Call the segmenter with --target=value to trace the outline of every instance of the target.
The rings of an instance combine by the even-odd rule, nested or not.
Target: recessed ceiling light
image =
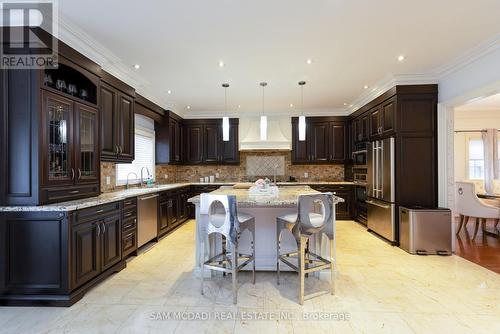
[[[292,108],[294,106],[293,103],[290,103],[290,107]]]
[[[172,93],[170,89],[169,91],[168,89],[167,94],[171,94]]]
[[[136,69],[140,69],[141,66],[139,64],[135,64],[134,67]]]
[[[365,86],[362,88],[367,89],[370,87],[368,85],[363,85]]]
[[[241,105],[238,105],[238,109],[241,109]]]
[[[306,62],[308,64],[312,64],[313,60],[312,62],[312,59],[307,59]]]
[[[347,103],[344,102],[343,105],[346,106],[347,106]]]
[[[190,107],[189,105],[185,108],[190,109],[191,109],[191,105]]]
[[[397,59],[397,60],[401,62],[405,60],[405,56],[403,55],[399,55]]]
[[[223,61],[219,61],[218,66],[222,68],[223,66],[224,68],[225,64]]]
[[[350,104],[349,107],[352,108],[353,106],[353,104]]]

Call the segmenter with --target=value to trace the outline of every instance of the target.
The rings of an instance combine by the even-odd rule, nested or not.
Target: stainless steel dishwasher
[[[158,221],[158,193],[153,195],[145,195],[138,198],[138,248],[150,241],[157,237]]]

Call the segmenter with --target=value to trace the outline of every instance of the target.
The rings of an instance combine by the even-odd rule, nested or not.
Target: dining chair
[[[302,306],[304,302],[304,287],[306,274],[329,268],[331,272],[331,295],[335,293],[334,274],[335,252],[333,214],[334,214],[333,199],[332,193],[324,193],[318,194],[299,195],[298,202],[297,212],[284,215],[277,217],[277,284],[280,285],[280,262],[282,262],[299,274],[299,302]],[[308,242],[312,236],[321,237],[322,232],[329,238],[330,259],[328,260],[310,251],[307,246]],[[294,237],[296,242],[298,251],[281,254],[281,242],[282,232],[286,230],[290,231]],[[297,265],[291,262],[296,260]],[[321,210],[321,214],[316,212]]]
[[[475,218],[476,222],[473,237],[474,240],[477,235],[479,226],[481,221],[482,228],[485,229],[487,219],[495,219],[495,229],[498,224],[500,217],[500,207],[492,205],[493,202],[488,203],[482,200],[476,195],[475,188],[475,184],[472,182],[461,181],[456,183],[456,207],[460,217],[460,222],[459,227],[456,233],[458,235],[462,228],[466,229],[469,218]]]
[[[206,260],[205,259],[202,250],[200,259],[201,267],[201,294],[204,295],[204,268],[208,269],[232,274],[233,303],[237,304],[237,273],[251,262],[253,263],[252,274],[253,285],[255,282],[255,220],[253,216],[243,213],[237,213],[237,205],[236,196],[232,195],[219,195],[204,193],[200,195],[200,219],[201,225],[200,238],[201,249],[205,250],[204,243],[210,235],[214,234],[223,235],[222,251]],[[244,254],[240,252],[239,245],[240,234],[247,229],[252,234],[251,247],[251,254]]]

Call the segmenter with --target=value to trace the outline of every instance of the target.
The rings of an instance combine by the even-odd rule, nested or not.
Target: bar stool
[[[201,294],[204,294],[203,288],[204,272],[205,268],[232,274],[233,303],[237,304],[237,272],[244,268],[248,263],[253,262],[252,276],[253,284],[255,284],[255,220],[253,216],[242,213],[237,213],[237,205],[236,196],[232,195],[218,195],[203,193],[200,197],[200,223],[204,227],[200,233],[201,249],[204,250],[204,241],[212,234],[219,234],[226,238],[226,244],[223,243],[222,252],[212,257],[206,261],[203,257],[204,251],[201,252]],[[251,248],[252,254],[244,254],[239,251],[238,245],[240,235],[245,230],[249,230],[252,235]]]
[[[334,258],[335,254],[333,216],[333,197],[332,193],[325,193],[321,194],[300,195],[299,197],[297,213],[288,214],[277,217],[277,283],[280,284],[280,261],[299,273],[300,284],[299,291],[299,303],[303,306],[304,298],[304,283],[306,275],[310,273],[325,269],[330,268],[331,272],[331,294],[333,295],[335,290],[334,279]],[[321,238],[321,233],[325,233],[329,240],[330,256],[330,261],[322,257],[309,251],[307,246],[310,236],[315,235]],[[290,231],[294,237],[299,251],[281,254],[281,235],[284,230]],[[321,214],[313,212],[319,207],[321,208]],[[297,259],[297,266],[289,261]]]

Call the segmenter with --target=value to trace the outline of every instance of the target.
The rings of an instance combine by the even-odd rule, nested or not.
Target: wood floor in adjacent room
[[[456,255],[460,256],[481,266],[500,274],[500,239],[493,236],[484,234],[480,227],[478,234],[474,240],[472,238],[474,230],[475,221],[471,219],[467,226],[467,230],[463,228],[456,237]],[[493,224],[488,221],[488,228],[493,230]]]
[[[360,225],[350,221],[337,222],[338,250],[338,274],[336,296],[326,294],[307,300],[302,307],[297,302],[297,275],[286,273],[280,286],[276,284],[274,273],[258,272],[255,286],[250,283],[250,273],[241,273],[238,306],[232,306],[230,277],[207,280],[205,296],[200,295],[198,279],[193,275],[194,263],[194,221],[190,221],[149,249],[129,261],[126,269],[110,277],[88,293],[82,300],[70,308],[0,307],[0,333],[260,333],[489,333],[500,333],[500,275],[457,256],[413,256],[376,238]],[[305,321],[301,319],[280,321],[256,321],[233,319],[216,321],[164,320],[153,319],[157,313],[170,311],[206,312],[243,311],[271,312],[282,311],[300,315],[306,312],[341,312],[350,316],[347,321]],[[326,289],[330,283],[310,277],[306,279],[306,293]]]

